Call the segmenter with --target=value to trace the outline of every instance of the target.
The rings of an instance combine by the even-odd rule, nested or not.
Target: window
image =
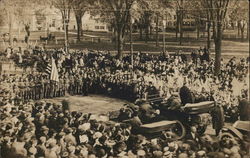
[[[99,29],[99,26],[95,26],[95,29]]]
[[[106,28],[104,26],[100,26],[100,29],[104,30]]]

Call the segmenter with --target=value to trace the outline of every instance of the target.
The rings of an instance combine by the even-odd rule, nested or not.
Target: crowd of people
[[[138,134],[136,135],[131,133],[132,128],[130,124],[120,123],[113,123],[101,118],[99,120],[97,116],[90,114],[85,114],[75,111],[70,112],[65,104],[56,104],[49,102],[42,101],[34,102],[27,102],[20,100],[12,104],[9,100],[3,100],[1,107],[1,127],[0,131],[1,135],[1,156],[7,158],[11,157],[16,158],[68,158],[80,157],[85,158],[100,158],[111,157],[148,158],[152,157],[161,158],[163,157],[168,158],[177,157],[181,158],[194,157],[211,157],[215,158],[220,157],[241,157],[248,154],[249,143],[247,139],[243,142],[234,140],[216,141],[207,134],[201,137],[196,134],[196,128],[191,126],[191,134],[187,135],[185,139],[181,140],[173,140],[166,137],[163,132],[161,137],[153,139],[147,139],[143,136]]]
[[[148,140],[144,136],[131,133],[132,128],[131,124],[118,123],[114,124],[108,121],[100,121],[93,115],[69,110],[65,104],[55,104],[37,100],[62,96],[66,94],[74,95],[105,94],[112,97],[121,98],[132,102],[139,98],[144,98],[145,92],[149,92],[150,85],[156,88],[161,97],[167,99],[178,92],[184,83],[190,89],[196,98],[204,98],[212,96],[217,103],[223,106],[229,121],[237,121],[239,116],[238,107],[240,100],[249,97],[248,69],[249,59],[242,58],[239,62],[234,57],[227,62],[222,61],[221,73],[218,77],[214,76],[213,59],[205,58],[201,59],[193,54],[191,61],[180,52],[173,55],[166,54],[160,55],[154,55],[139,53],[134,55],[132,60],[130,56],[126,55],[121,59],[117,59],[108,52],[104,52],[89,50],[69,50],[69,54],[62,50],[47,50],[35,49],[22,52],[9,50],[6,53],[7,58],[12,59],[21,67],[25,68],[30,67],[32,71],[21,74],[1,76],[1,109],[0,113],[1,119],[1,151],[2,157],[27,157],[34,158],[43,157],[47,158],[96,157],[181,157],[241,157],[248,154],[248,141],[216,141],[208,135],[196,136],[196,127],[191,127],[191,133],[183,140],[176,141],[163,137]],[[52,58],[55,59],[59,75],[59,82],[50,81],[50,77],[46,71]],[[138,114],[133,112],[132,118],[137,120]]]
[[[187,56],[179,52],[173,55],[153,55],[140,53],[133,55],[133,64],[131,64],[131,59],[130,55],[126,55],[121,59],[117,59],[108,52],[104,52],[87,50],[72,50],[67,54],[62,50],[48,50],[34,49],[21,53],[17,50],[11,53],[11,50],[7,51],[7,57],[11,58],[20,66],[24,68],[31,67],[35,70],[18,76],[1,76],[1,83],[9,82],[12,86],[11,90],[18,94],[17,96],[23,99],[39,99],[63,96],[67,93],[71,95],[88,95],[88,93],[92,93],[106,94],[115,97],[125,99],[130,101],[134,101],[139,98],[143,98],[146,90],[151,82],[159,92],[161,97],[168,99],[173,93],[178,92],[185,81],[195,97],[201,98],[208,95],[213,95],[216,101],[220,103],[224,108],[227,118],[233,122],[238,119],[238,104],[240,99],[248,98],[249,76],[248,68],[249,58],[243,58],[237,61],[235,57],[226,62],[221,60],[221,72],[219,76],[214,76],[214,60],[207,57],[206,53],[200,53],[206,50],[201,49],[197,52],[193,52],[191,56],[192,60],[187,60]],[[59,82],[50,82],[50,78],[46,71],[52,57],[55,59],[59,74]]]

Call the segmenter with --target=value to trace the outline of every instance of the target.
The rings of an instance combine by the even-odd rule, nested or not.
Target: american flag
[[[48,62],[46,67],[45,72],[50,75],[51,73],[51,71],[52,67],[51,62]]]
[[[54,81],[59,82],[59,76],[55,61],[53,57],[51,58],[51,62],[48,63],[46,68],[45,71],[46,73],[50,75],[50,80]]]

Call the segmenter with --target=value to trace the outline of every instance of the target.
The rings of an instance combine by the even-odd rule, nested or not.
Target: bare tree
[[[116,33],[117,41],[117,51],[118,49],[117,57],[120,58],[122,57],[124,42],[125,37],[128,26],[130,19],[130,13],[133,3],[137,1],[135,0],[98,0],[98,3],[96,3],[96,7],[100,12],[101,17],[108,18],[106,17],[110,18],[106,20],[110,21],[111,19],[113,22],[113,26]]]
[[[203,0],[205,3],[207,9],[208,9],[211,20],[212,21],[213,35],[215,47],[215,75],[216,75],[220,74],[221,66],[221,49],[222,45],[223,27],[223,23],[227,13],[229,2],[229,0]]]
[[[76,20],[77,26],[77,40],[79,41],[81,40],[82,32],[82,18],[83,16],[89,9],[90,8],[93,1],[89,0],[72,0],[72,5],[74,12]]]
[[[238,31],[239,31],[238,33],[240,34],[242,42],[244,39],[244,34],[246,26],[248,26],[249,22],[249,16],[248,18],[249,12],[249,1],[245,0],[240,0],[242,1],[236,1],[237,3],[236,2],[231,10],[231,14],[230,12],[229,19],[230,17],[231,21],[237,22],[238,26]],[[247,30],[248,32],[248,29]]]
[[[35,7],[37,5],[48,5],[49,1],[50,0],[45,0],[41,1],[37,0],[27,0],[23,1],[17,0],[1,0],[0,3],[0,8],[3,14],[7,15],[7,18],[9,37],[9,42],[12,47],[13,43],[13,25],[15,21],[18,25],[20,31],[20,28],[22,25],[26,33],[26,37],[25,40],[27,43],[28,44],[29,43],[29,39],[31,32],[30,28],[31,28],[32,19],[32,15],[34,15]]]
[[[0,1],[0,6],[1,6],[3,10],[3,14],[4,12],[7,16],[8,29],[9,37],[9,43],[11,47],[13,44],[13,26],[15,14],[15,9],[17,6],[17,2],[14,0],[13,1],[7,0],[4,0]]]
[[[66,46],[64,47],[67,47],[67,43],[69,42],[67,42],[69,38],[68,31],[68,24],[70,20],[70,12],[71,14],[73,0],[53,0],[53,3],[52,1],[53,6],[60,10],[62,17],[64,25],[64,29],[66,32],[66,37],[65,41],[66,40],[65,44]]]
[[[172,8],[172,4],[170,0],[144,0],[144,4],[146,4],[146,10],[151,14],[149,15],[153,17],[154,18],[150,18],[155,22],[156,41],[156,46],[159,46],[159,27],[160,21],[165,20],[166,20],[166,16],[170,14],[169,9]],[[151,23],[150,21],[149,23]]]
[[[180,33],[179,44],[182,45],[183,33],[183,28],[184,12],[185,14],[184,9],[185,11],[184,7],[185,9],[184,4],[184,0],[176,0],[176,9],[177,7],[176,12],[176,38],[178,37],[178,33]]]

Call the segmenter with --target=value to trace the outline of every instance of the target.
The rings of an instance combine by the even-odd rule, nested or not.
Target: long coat
[[[239,110],[240,120],[245,121],[250,121],[250,103],[247,99],[243,99],[239,101]]]
[[[225,118],[224,115],[224,111],[222,107],[220,106],[215,106],[213,110],[212,115],[213,128],[216,129],[221,129],[224,125]]]

